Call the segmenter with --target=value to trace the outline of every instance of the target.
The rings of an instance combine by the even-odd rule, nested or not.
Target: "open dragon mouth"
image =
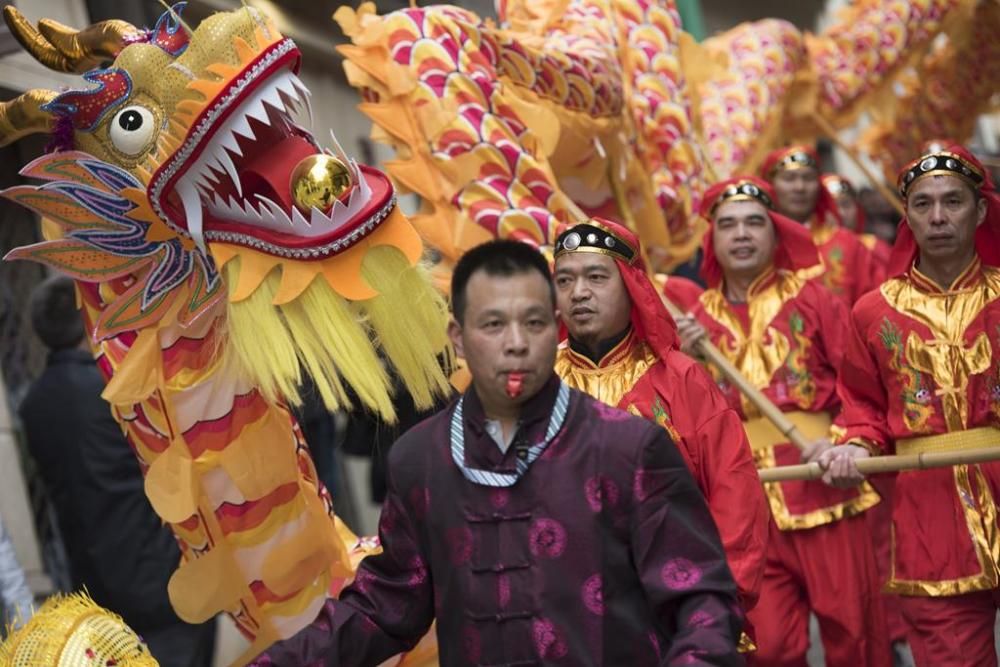
[[[212,101],[193,125],[181,147],[153,174],[151,201],[162,218],[179,232],[189,235],[202,247],[209,241],[232,243],[287,257],[319,258],[341,251],[374,229],[389,213],[396,202],[391,184],[381,172],[360,166],[348,158],[334,138],[334,151],[323,150],[310,132],[295,120],[301,114],[308,114],[310,125],[312,116],[307,89],[297,77],[298,49],[287,39],[270,46]],[[349,192],[324,210],[313,207],[306,211],[294,202],[289,178],[297,164],[309,156],[331,154],[347,166],[353,185]]]

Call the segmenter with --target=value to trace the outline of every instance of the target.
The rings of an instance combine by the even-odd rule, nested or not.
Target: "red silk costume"
[[[570,385],[602,401],[648,419],[662,426],[677,444],[709,506],[720,533],[730,567],[736,580],[742,605],[748,611],[757,601],[764,566],[768,517],[767,505],[739,416],[731,410],[703,368],[679,351],[675,328],[644,268],[636,237],[626,229],[610,221],[596,219],[588,223],[613,236],[620,249],[624,243],[634,251],[630,260],[605,252],[614,258],[632,302],[632,325],[628,334],[596,363],[572,347],[568,340],[560,346],[555,367],[557,373]],[[607,251],[600,236],[595,247],[584,243],[570,251],[557,241],[556,258],[566,252]],[[587,228],[580,224],[565,233]]]
[[[821,184],[814,214],[807,225],[822,260],[822,269],[816,269],[804,275],[815,278],[831,291],[844,299],[849,307],[863,294],[879,285],[884,277],[884,272],[873,258],[872,254],[856,235],[842,226],[835,202],[826,189]],[[772,183],[779,171],[812,167],[818,169],[818,156],[813,148],[802,145],[796,145],[774,151],[765,158],[761,172],[764,178]],[[794,159],[804,155],[807,159]]]
[[[688,312],[698,301],[704,290],[699,284],[685,277],[674,275],[656,274],[653,279],[665,297],[684,312]]]
[[[904,219],[890,263],[890,280],[858,302],[852,315],[853,330],[840,377],[846,433],[841,440],[864,446],[875,453],[917,453],[994,445],[1000,440],[1000,300],[1000,201],[984,168],[960,146],[919,159],[905,169],[900,179],[905,187],[926,175],[946,174],[962,178],[988,201],[987,220],[976,230],[976,259],[944,290],[920,272],[916,264],[919,249]],[[918,664],[996,665],[992,634],[1000,569],[1000,540],[995,499],[1000,491],[1000,462],[898,474],[893,502],[892,576],[886,589],[899,595],[910,630],[909,639]]]
[[[854,202],[855,214],[854,220],[842,219],[843,224],[854,231],[864,246],[871,252],[874,263],[882,274],[886,271],[891,253],[891,246],[874,235],[866,233],[866,217],[853,184],[846,178],[838,174],[828,173],[821,176],[821,185],[840,208],[840,197],[848,197]],[[893,475],[879,475],[870,479],[883,501],[865,514],[873,538],[881,584],[885,584],[891,575],[891,501],[895,478]],[[883,602],[892,642],[905,641],[906,627],[897,597],[883,592]]]
[[[877,598],[878,578],[870,537],[861,514],[880,500],[868,484],[849,490],[832,489],[818,481],[764,484],[773,519],[761,598],[749,617],[757,633],[758,652],[753,659],[763,665],[803,665],[808,647],[808,615],[811,610],[819,618],[828,666],[889,665],[889,649],[882,610]],[[836,370],[843,354],[846,307],[820,285],[799,275],[818,261],[816,250],[804,226],[769,210],[778,240],[773,264],[752,283],[745,303],[731,303],[725,298],[722,270],[714,251],[712,226],[704,241],[703,274],[709,286],[693,313],[711,340],[747,378],[795,422],[807,440],[827,437],[840,404],[836,392]],[[719,383],[731,406],[742,414],[758,468],[800,463],[800,452],[781,435],[734,386],[720,379]],[[752,198],[741,191],[771,193],[768,185],[758,179],[746,178],[722,182],[708,191],[702,213],[708,219],[719,201]],[[755,198],[767,207],[770,198]]]

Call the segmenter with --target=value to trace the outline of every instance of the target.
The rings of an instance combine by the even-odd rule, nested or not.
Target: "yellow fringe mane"
[[[225,368],[249,379],[269,401],[301,405],[300,388],[305,377],[310,376],[328,410],[352,407],[347,388],[352,390],[362,405],[390,422],[395,422],[390,371],[399,377],[419,408],[430,407],[436,397],[448,394],[449,386],[446,374],[451,360],[446,336],[447,307],[443,298],[433,289],[423,266],[411,266],[404,255],[392,246],[377,246],[368,251],[362,263],[361,276],[379,295],[371,299],[354,302],[345,299],[321,277],[313,280],[300,296],[286,304],[274,305],[273,301],[281,281],[279,270],[272,271],[250,297],[228,305],[228,326],[221,342]],[[224,277],[231,290],[239,283],[239,257],[225,264]]]

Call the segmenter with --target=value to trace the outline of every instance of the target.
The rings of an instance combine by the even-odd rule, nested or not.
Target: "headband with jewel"
[[[836,174],[825,174],[821,180],[823,185],[830,194],[835,197],[846,194],[853,198],[856,194],[852,184],[848,180],[841,176]]]
[[[711,209],[711,215],[723,204],[732,201],[754,201],[759,203],[769,210],[773,210],[773,203],[771,198],[767,192],[761,187],[749,180],[742,180],[726,186],[713,203]]]
[[[910,188],[918,181],[927,176],[942,175],[955,176],[965,181],[974,190],[978,190],[984,181],[984,175],[978,168],[957,154],[946,151],[925,155],[912,162],[903,169],[898,180],[897,186],[901,195],[905,199]]]
[[[609,255],[630,264],[639,256],[636,248],[597,221],[591,220],[585,223],[578,224],[566,230],[556,239],[554,257],[557,258],[564,254],[571,252],[589,252]]]
[[[795,170],[809,168],[818,169],[818,164],[814,156],[807,150],[803,148],[789,148],[785,154],[781,155],[767,171],[767,175],[768,179],[773,178],[775,174],[781,171]]]

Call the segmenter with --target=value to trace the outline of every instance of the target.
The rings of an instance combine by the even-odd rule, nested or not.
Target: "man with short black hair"
[[[552,372],[559,330],[548,264],[537,251],[519,242],[495,241],[468,251],[455,268],[451,287],[455,316],[448,329],[457,353],[466,360],[473,384],[453,405],[409,431],[391,449],[388,492],[379,527],[383,553],[362,560],[355,582],[335,601],[328,601],[312,626],[269,650],[255,665],[374,665],[414,646],[436,617],[441,665],[742,665],[735,646],[743,623],[734,586],[713,521],[680,454],[663,429],[570,389]]]
[[[804,226],[773,211],[774,194],[766,183],[753,177],[736,177],[708,188],[700,212],[711,224],[704,240],[703,275],[708,285],[691,317],[678,317],[678,327],[685,349],[705,335],[798,429],[811,443],[802,453],[732,383],[716,375],[731,406],[741,413],[755,460],[760,469],[814,460],[829,445],[840,402],[836,390],[837,371],[843,352],[843,326],[847,309],[821,285],[801,278],[801,273],[818,263],[817,250]],[[748,615],[756,633],[758,651],[753,660],[760,665],[804,665],[808,649],[810,612],[818,618],[826,662],[830,667],[882,667],[891,663],[883,612],[877,597],[878,579],[874,554],[863,514],[880,500],[870,485],[848,490],[832,489],[816,481],[768,482],[765,487],[773,518],[759,603]]]

